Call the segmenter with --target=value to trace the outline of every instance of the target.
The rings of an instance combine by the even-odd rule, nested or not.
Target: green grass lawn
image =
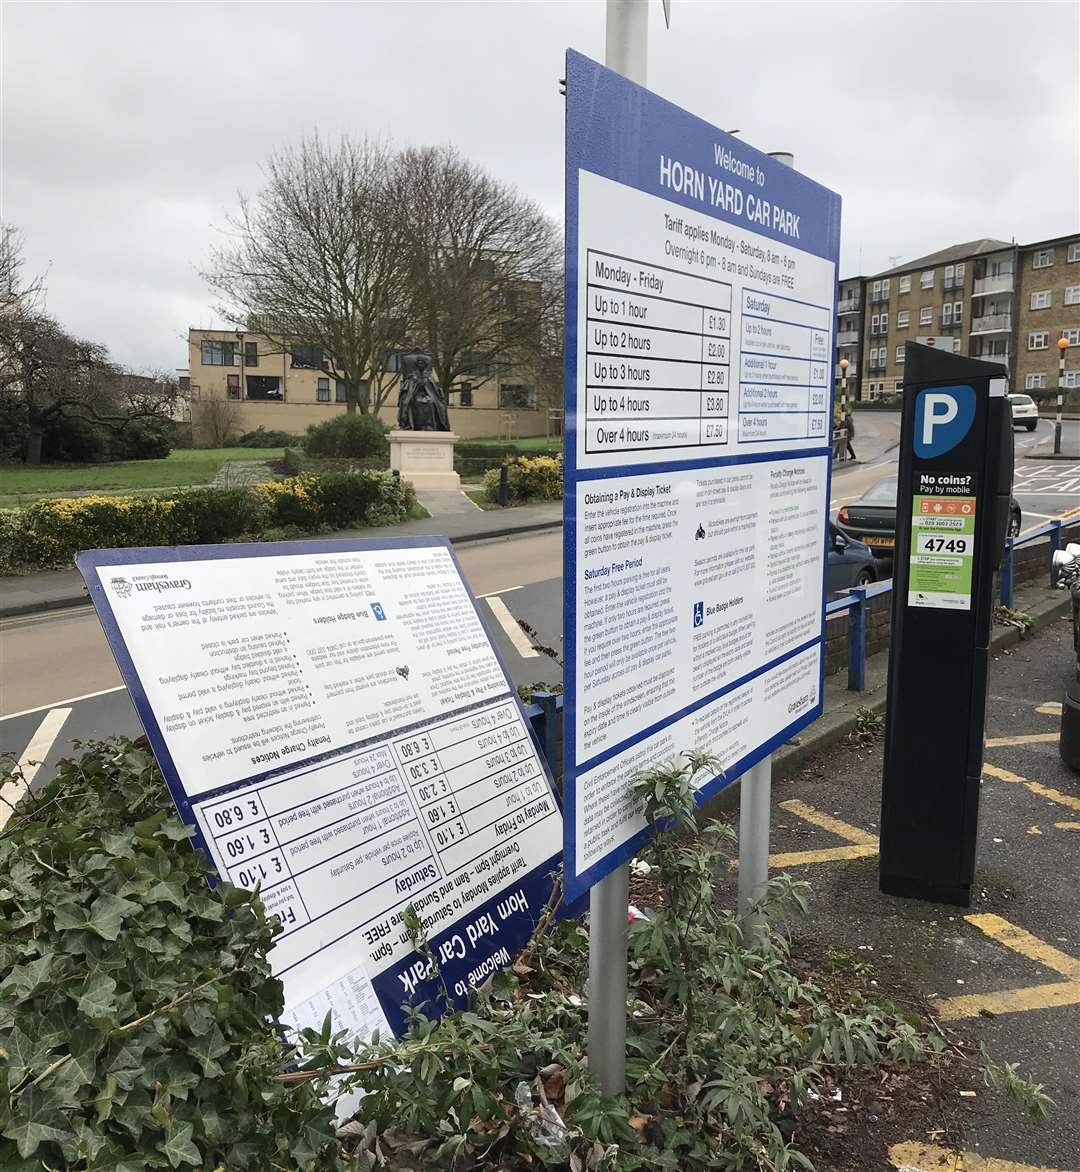
[[[279,459],[284,453],[281,448],[258,449],[238,448],[175,450],[165,459],[124,461],[91,465],[49,465],[36,468],[21,466],[0,466],[0,497],[73,491],[110,492],[206,484],[212,481],[222,464],[228,461]]]
[[[462,445],[495,446],[513,446],[522,450],[561,450],[562,444],[558,437],[550,439],[546,437],[537,436],[535,437],[527,437],[509,441],[492,437],[472,438],[461,441]]]

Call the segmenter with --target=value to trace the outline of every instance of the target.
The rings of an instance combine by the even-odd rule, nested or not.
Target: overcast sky
[[[174,3],[6,3],[2,7],[2,216],[23,230],[30,269],[48,271],[48,307],[74,332],[109,345],[116,359],[139,369],[185,366],[187,327],[215,324],[210,298],[196,273],[237,190],[258,190],[261,162],[270,150],[317,128],[322,135],[377,133],[399,144],[449,142],[562,215],[563,103],[557,90],[567,46],[603,60],[603,3]],[[740,3],[672,1],[672,29],[665,31],[660,0],[650,0],[649,88],[763,150],[793,150],[798,167],[843,196],[842,274],[869,273],[961,241],[987,236],[1030,241],[1080,229],[1078,5],[1066,3]]]

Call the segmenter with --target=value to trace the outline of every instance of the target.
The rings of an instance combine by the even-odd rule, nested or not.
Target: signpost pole
[[[1056,411],[1056,417],[1054,428],[1053,453],[1058,456],[1061,452],[1062,416],[1065,385],[1065,374],[1066,354],[1069,344],[1065,337],[1058,340],[1059,354],[1059,366]]]
[[[627,924],[629,896],[629,866],[624,863],[594,885],[590,891],[589,1007],[588,1055],[590,1068],[597,1077],[603,1094],[608,1097],[618,1096],[625,1091],[627,989]],[[645,86],[648,21],[648,0],[607,0],[605,64],[634,82]]]
[[[739,868],[737,902],[738,913],[745,934],[752,934],[758,920],[752,913],[752,908],[763,893],[768,880],[768,865],[770,830],[772,758],[770,753],[744,774],[740,781]],[[770,152],[770,156],[785,165],[794,167],[794,156],[787,152]]]

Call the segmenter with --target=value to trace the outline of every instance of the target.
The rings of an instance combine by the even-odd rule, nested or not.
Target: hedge
[[[563,461],[561,456],[536,456],[532,457],[519,457],[507,461],[510,500],[519,503],[529,500],[558,500],[563,498]],[[484,491],[490,501],[498,502],[501,468],[491,468],[484,474]]]
[[[84,549],[193,544],[214,544],[238,540],[273,539],[327,530],[392,524],[406,519],[416,499],[412,485],[386,473],[362,472],[321,476],[303,475],[257,485],[227,488],[198,488],[151,496],[94,496],[38,500],[24,510],[0,510],[0,572],[71,565],[77,552]]]

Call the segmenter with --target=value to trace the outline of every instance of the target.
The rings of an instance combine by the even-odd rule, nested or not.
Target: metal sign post
[[[603,1094],[609,1097],[620,1095],[625,1091],[627,988],[627,938],[629,887],[629,865],[624,862],[592,887],[590,893],[589,1012],[588,1056],[591,1070],[596,1074]],[[606,19],[605,65],[642,86],[646,85],[648,22],[648,0],[607,0]]]
[[[571,51],[567,55],[566,194],[566,417],[564,517],[564,621],[566,666],[564,874],[570,902],[591,891],[590,1063],[607,1095],[625,1088],[628,862],[649,834],[631,790],[635,776],[693,749],[711,754],[724,766],[697,783],[701,803],[744,774],[755,855],[767,867],[768,755],[821,713],[826,529],[831,451],[832,348],[839,235],[839,197],[774,159],[634,83],[644,77],[646,7],[642,0],[621,0],[608,8],[608,61],[624,75]],[[765,874],[752,862],[745,871],[756,893]]]
[[[908,342],[906,347],[905,382],[898,481],[896,547],[880,840],[880,888],[888,893],[968,906],[974,873],[994,572],[1004,554],[1013,468],[1013,446],[1009,404],[1000,366]]]

